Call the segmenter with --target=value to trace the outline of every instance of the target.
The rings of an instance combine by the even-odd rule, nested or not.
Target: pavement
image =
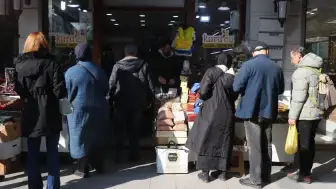
[[[202,182],[197,179],[197,172],[193,172],[188,174],[179,174],[167,175],[157,174],[155,162],[152,157],[145,161],[135,164],[114,164],[109,161],[107,165],[108,170],[105,175],[98,175],[93,172],[90,178],[85,179],[81,179],[71,174],[71,166],[68,164],[62,165],[61,176],[62,189],[209,189],[248,189],[248,187],[241,186],[239,183],[239,178],[233,177],[225,182],[217,180],[215,180],[207,184]],[[318,151],[316,155],[313,172],[314,183],[310,184],[297,183],[292,181],[285,177],[285,174],[280,171],[284,166],[273,166],[272,183],[264,188],[267,189],[336,189],[336,151]],[[5,182],[0,182],[0,189],[27,189],[27,177],[24,172],[20,172],[6,176]],[[43,175],[44,181],[46,177],[46,172]]]

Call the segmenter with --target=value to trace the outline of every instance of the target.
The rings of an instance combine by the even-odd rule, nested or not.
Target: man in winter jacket
[[[321,109],[319,107],[319,81],[320,69],[322,68],[323,62],[322,58],[313,53],[309,53],[302,47],[291,50],[291,61],[298,69],[292,74],[292,81],[291,102],[288,121],[289,125],[296,125],[298,132],[300,133],[299,138],[298,155],[299,153],[299,174],[288,173],[288,177],[293,180],[298,181],[302,181],[306,183],[312,183],[311,171],[315,154],[315,139],[316,131],[322,115]]]
[[[249,146],[250,178],[240,179],[240,184],[256,188],[260,188],[265,184],[270,182],[271,171],[272,145],[271,147],[272,123],[277,117],[278,109],[278,96],[284,92],[284,80],[282,70],[279,65],[278,65],[268,57],[268,48],[266,44],[262,42],[257,42],[257,44],[251,47],[253,58],[243,64],[236,77],[233,84],[233,90],[241,94],[240,101],[236,111],[236,116],[244,120],[247,141]]]
[[[160,47],[158,51],[153,54],[150,61],[151,73],[153,77],[153,81],[156,87],[162,87],[164,91],[169,89],[167,88],[178,88],[180,84],[180,79],[179,79],[182,68],[183,59],[179,58],[180,57],[175,56],[170,44],[172,43],[168,40],[162,40],[160,43]]]
[[[125,48],[125,58],[117,62],[114,66],[109,80],[110,90],[110,102],[112,102],[114,107],[114,115],[115,131],[117,142],[118,150],[122,150],[122,146],[124,129],[127,129],[127,133],[130,147],[129,159],[132,161],[136,161],[139,157],[139,142],[143,112],[151,105],[154,92],[154,88],[149,73],[147,63],[137,57],[137,47],[134,45],[127,45]],[[116,156],[117,160],[119,160],[120,156]],[[118,152],[116,154],[121,155]]]

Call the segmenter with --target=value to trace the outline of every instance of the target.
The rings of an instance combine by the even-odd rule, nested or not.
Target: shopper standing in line
[[[272,123],[276,120],[278,112],[278,96],[284,92],[284,81],[282,68],[268,57],[269,51],[267,45],[262,42],[257,42],[256,45],[249,48],[252,52],[254,58],[244,63],[236,76],[233,85],[233,90],[242,94],[236,112],[236,116],[244,120],[245,129],[248,146],[249,146],[250,178],[240,179],[240,184],[257,188],[262,188],[266,184],[271,182],[272,154]]]
[[[47,188],[60,189],[60,166],[58,148],[58,144],[62,127],[62,117],[59,111],[59,99],[66,97],[66,92],[63,72],[60,65],[56,62],[49,50],[48,43],[42,32],[33,32],[27,38],[24,47],[23,54],[18,57],[14,62],[17,73],[17,78],[15,90],[20,97],[23,104],[22,111],[21,126],[22,136],[27,137],[28,151],[28,189],[43,189],[43,182],[39,168],[40,164],[40,152],[41,136],[46,137],[48,177]]]
[[[231,159],[234,140],[234,124],[235,120],[234,115],[235,109],[234,105],[237,95],[233,92],[232,87],[234,76],[234,72],[232,67],[232,57],[224,53],[219,55],[216,66],[208,69],[204,75],[200,85],[200,94],[201,104],[198,105],[202,108],[201,109],[193,127],[190,132],[186,145],[186,147],[198,155],[197,158],[196,169],[203,171],[198,174],[199,179],[206,183],[210,181],[211,177],[209,173],[212,170],[216,170],[219,174],[213,176],[219,175],[220,180],[225,181],[227,177],[227,172],[230,168]]]
[[[72,158],[77,159],[77,167],[74,173],[78,176],[85,178],[89,176],[89,164],[99,173],[103,173],[104,169],[104,146],[109,128],[109,118],[110,120],[109,107],[107,98],[108,90],[108,80],[104,71],[97,65],[92,62],[92,52],[91,47],[87,44],[78,44],[75,49],[75,55],[77,60],[77,64],[68,69],[65,74],[65,78],[69,101],[73,104],[74,108],[73,114],[67,114],[70,146],[70,153]]]
[[[113,120],[115,124],[115,133],[117,149],[115,159],[118,163],[121,159],[124,135],[127,131],[130,149],[129,156],[129,161],[136,161],[140,158],[139,153],[139,145],[142,127],[142,118],[144,111],[153,103],[154,89],[149,72],[147,63],[143,60],[137,57],[137,53],[138,51],[136,46],[132,44],[125,46],[125,57],[114,65],[109,82],[110,87],[109,98],[114,110]]]
[[[298,69],[292,74],[292,79],[291,102],[288,121],[289,125],[296,125],[299,135],[299,143],[297,156],[299,156],[299,174],[289,173],[288,177],[293,180],[303,182],[310,184],[312,182],[311,171],[315,154],[315,138],[318,125],[323,115],[321,113],[321,109],[319,109],[319,99],[318,95],[319,91],[319,71],[322,67],[323,63],[323,59],[315,54],[307,52],[303,47],[292,49],[291,54],[291,61]]]

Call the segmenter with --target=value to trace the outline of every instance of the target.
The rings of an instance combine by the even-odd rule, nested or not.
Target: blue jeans
[[[58,145],[60,134],[55,134],[46,137],[47,161],[48,178],[47,179],[47,189],[60,189],[60,163],[58,149]],[[28,189],[43,189],[43,183],[40,170],[40,152],[41,136],[36,138],[28,138],[27,142],[28,146]]]

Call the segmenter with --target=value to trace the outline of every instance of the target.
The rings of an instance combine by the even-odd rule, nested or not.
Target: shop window
[[[307,48],[318,55],[322,57],[325,63],[324,66],[324,71],[332,75],[336,74],[336,13],[335,15],[336,7],[336,0],[327,0],[323,3],[317,0],[308,0],[308,6],[306,14],[306,37],[305,42]]]
[[[49,39],[50,45],[52,52],[57,58],[61,63],[70,64],[76,63],[73,56],[73,51],[75,46],[80,43],[91,42],[92,40],[92,13],[89,6],[89,1],[70,1],[51,0],[48,7],[49,9]]]

